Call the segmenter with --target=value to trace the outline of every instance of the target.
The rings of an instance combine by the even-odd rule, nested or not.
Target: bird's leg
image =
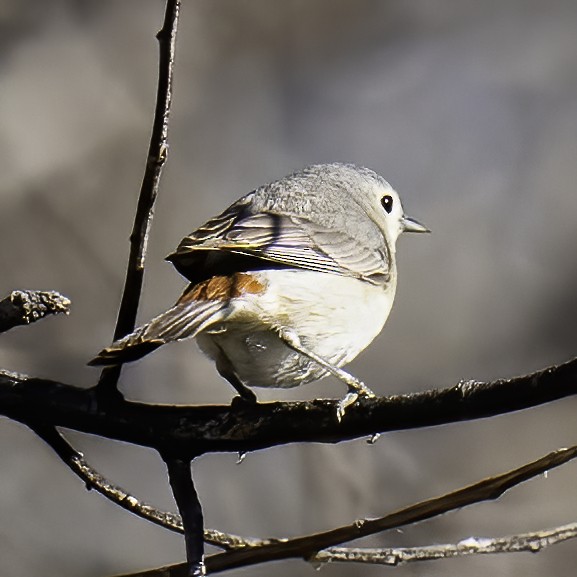
[[[255,404],[257,402],[257,398],[254,392],[241,382],[241,381],[236,374],[229,360],[220,347],[218,347],[220,352],[216,360],[216,366],[218,373],[231,384],[239,394],[242,400],[251,404]]]
[[[348,388],[348,393],[339,402],[337,409],[337,419],[340,421],[344,415],[347,408],[357,400],[359,396],[369,398],[376,396],[364,383],[347,372],[333,365],[313,352],[304,347],[298,335],[289,329],[282,328],[278,330],[279,336],[290,348],[314,361],[318,364],[326,369],[333,375],[345,383]]]

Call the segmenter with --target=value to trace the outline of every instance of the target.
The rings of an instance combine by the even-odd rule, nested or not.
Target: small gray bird
[[[397,237],[403,232],[430,232],[423,225],[405,216],[398,194],[382,177],[369,169],[338,163],[314,165],[251,192],[183,239],[176,251],[166,258],[191,282],[174,306],[103,350],[90,365],[113,365],[136,360],[168,342],[195,337],[201,349],[214,360],[218,371],[245,399],[257,399],[249,387],[295,387],[333,374],[347,384],[349,392],[339,405],[338,418],[359,394],[371,396],[372,392],[360,381],[341,369],[371,343],[380,332],[392,308],[397,282],[395,248]]]

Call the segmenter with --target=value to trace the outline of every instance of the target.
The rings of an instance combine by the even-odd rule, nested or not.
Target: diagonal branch
[[[87,462],[82,454],[74,449],[54,427],[35,423],[29,425],[32,430],[49,445],[69,468],[84,482],[88,490],[93,489],[117,505],[142,518],[169,530],[179,533],[183,533],[182,520],[178,514],[162,511],[140,501],[134,496],[105,478]],[[243,548],[264,544],[266,541],[253,538],[246,538],[212,529],[204,529],[204,541],[209,544],[227,550]]]
[[[361,519],[349,525],[317,534],[282,540],[273,543],[241,550],[215,554],[206,559],[207,572],[212,573],[267,562],[293,558],[299,558],[312,562],[332,560],[324,556],[322,550],[336,545],[380,532],[409,525],[486,500],[495,500],[510,488],[559,466],[577,457],[577,446],[550,453],[537,460],[510,471],[481,481],[441,496],[426,500],[404,508],[377,519]],[[185,564],[180,564],[127,575],[124,577],[184,577]],[[339,549],[334,557],[345,556],[348,549]]]
[[[569,540],[577,538],[577,523],[571,523],[559,527],[503,537],[491,538],[481,537],[471,537],[454,544],[445,544],[419,547],[381,548],[357,548],[335,547],[324,550],[307,560],[318,568],[327,563],[335,562],[372,564],[390,566],[394,567],[412,562],[437,560],[476,555],[521,552],[537,553],[546,548]],[[126,575],[118,577],[181,577],[184,573],[184,566],[180,565]]]
[[[176,38],[180,8],[180,0],[167,0],[164,23],[157,36],[160,52],[156,107],[144,176],[142,183],[132,232],[130,236],[130,252],[123,294],[114,335],[114,341],[129,333],[134,329],[143,281],[145,260],[149,233],[153,216],[154,206],[157,197],[162,170],[168,154],[168,145],[167,140],[169,119],[172,100],[172,89],[176,44]],[[121,369],[121,365],[103,369],[99,383],[100,392],[115,392]]]
[[[7,297],[0,301],[0,333],[5,332],[19,325],[26,325],[37,321],[49,315],[63,313],[68,314],[70,309],[71,301],[56,291],[46,291],[14,290]]]
[[[405,526],[421,521],[483,501],[496,499],[509,489],[549,470],[557,467],[577,457],[577,446],[558,450],[537,460],[505,473],[484,480],[444,495],[423,501],[377,519],[359,520],[350,525],[314,535],[292,539],[258,548],[258,551],[234,551],[217,554],[207,559],[207,568],[211,573],[257,562],[284,559],[297,556],[308,560],[322,549],[387,530]]]

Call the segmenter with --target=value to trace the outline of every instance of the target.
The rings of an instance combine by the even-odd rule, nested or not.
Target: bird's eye
[[[381,199],[381,203],[383,207],[387,213],[391,213],[393,206],[393,199],[391,195],[386,195]]]

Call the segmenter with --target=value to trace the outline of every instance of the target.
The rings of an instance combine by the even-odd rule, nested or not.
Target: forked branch
[[[497,499],[507,490],[576,458],[577,446],[550,453],[537,460],[510,471],[481,481],[441,496],[417,503],[376,519],[358,520],[349,525],[321,533],[299,537],[217,554],[206,558],[207,573],[212,573],[272,561],[294,558],[299,558],[311,562],[348,561],[383,564],[397,564],[406,560],[418,560],[419,548],[408,550],[394,550],[333,548],[337,545],[381,532],[406,526],[484,501]],[[527,550],[548,545],[575,537],[575,525],[523,535],[494,539],[491,546],[488,541],[475,543],[466,541],[453,546],[445,546],[462,552],[467,549],[469,554],[497,552],[511,550]],[[181,577],[187,565],[179,564],[172,566],[131,574],[124,577]],[[439,547],[424,548],[432,555],[442,550]]]
[[[41,424],[30,424],[30,428],[52,448],[61,459],[85,484],[87,489],[96,491],[117,505],[139,517],[164,528],[179,533],[184,533],[182,521],[179,515],[171,512],[162,511],[142,501],[124,489],[108,480],[99,472],[91,466],[82,454],[74,449],[54,427]],[[264,544],[269,541],[252,538],[247,538],[211,529],[204,529],[204,541],[208,544],[227,550],[246,548]]]

